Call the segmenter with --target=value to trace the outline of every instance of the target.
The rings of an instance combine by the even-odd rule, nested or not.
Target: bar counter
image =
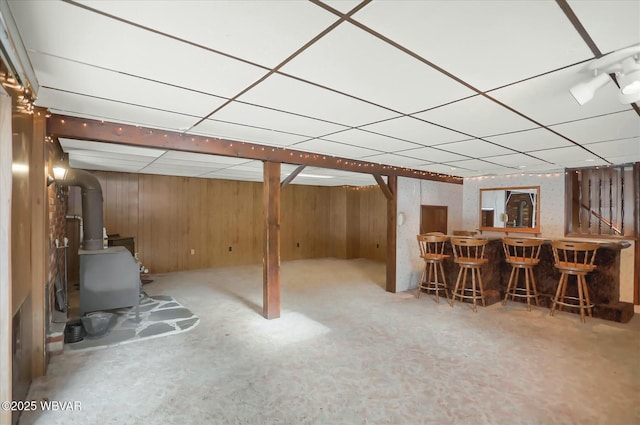
[[[633,304],[619,301],[620,295],[620,253],[621,249],[628,247],[630,243],[623,241],[613,241],[607,243],[599,242],[600,246],[597,251],[595,263],[597,267],[594,272],[587,276],[587,282],[591,301],[595,306],[593,310],[593,317],[625,323],[631,319],[634,313]],[[487,305],[499,302],[503,299],[511,271],[511,267],[506,261],[500,238],[483,238],[490,240],[485,249],[485,257],[489,262],[481,268]],[[540,253],[540,262],[534,269],[538,294],[541,307],[550,307],[559,282],[560,274],[555,267],[552,249],[550,240],[545,240]],[[445,260],[443,265],[447,280],[447,286],[450,292],[454,288],[459,268],[454,262],[453,253],[450,243],[446,243],[445,251],[450,257]],[[577,296],[577,286],[575,282],[575,277],[571,277],[567,291],[567,296]],[[566,312],[579,314],[577,309],[565,308]],[[521,271],[519,286],[523,284],[524,275]],[[521,301],[527,302],[516,297],[516,302]]]

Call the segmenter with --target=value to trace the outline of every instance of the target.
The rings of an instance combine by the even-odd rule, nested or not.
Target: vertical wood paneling
[[[345,259],[347,258],[347,192],[349,189],[342,187],[339,187],[330,189],[329,228],[328,236],[329,238],[329,256]]]
[[[359,257],[380,261],[385,261],[386,255],[386,221],[387,201],[381,189],[375,185],[371,187],[359,190],[360,200],[360,238]]]
[[[261,183],[110,172],[94,172],[103,188],[105,223],[108,233],[134,237],[137,251],[143,264],[153,273],[248,264],[259,264],[262,260],[262,232],[263,212]],[[321,187],[290,184],[281,189],[281,260],[328,257],[347,258],[364,258],[385,261],[386,233],[386,199],[378,187],[359,189],[340,187]],[[69,203],[74,205],[79,194],[70,196]]]
[[[352,189],[347,189],[346,198],[347,217],[346,222],[346,258],[351,259],[360,257],[360,224],[361,220],[360,211],[360,192]]]

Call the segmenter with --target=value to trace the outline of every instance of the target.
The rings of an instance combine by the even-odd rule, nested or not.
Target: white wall
[[[419,256],[419,250],[416,237],[420,230],[420,205],[429,205],[448,206],[448,225],[449,232],[462,226],[462,204],[463,186],[459,184],[446,183],[398,177],[398,214],[404,216],[404,223],[400,224],[398,219],[396,259],[396,291],[400,292],[417,287],[417,283],[424,265],[423,261]]]

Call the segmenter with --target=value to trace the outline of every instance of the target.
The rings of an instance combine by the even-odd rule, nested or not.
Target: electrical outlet
[[[300,247],[300,243],[298,243],[300,242],[296,243],[296,247]]]
[[[191,249],[190,252],[191,255],[195,255],[195,249]]]
[[[228,248],[229,253],[230,252],[232,252],[232,248],[230,245]]]
[[[379,248],[379,244],[376,244],[376,248]]]

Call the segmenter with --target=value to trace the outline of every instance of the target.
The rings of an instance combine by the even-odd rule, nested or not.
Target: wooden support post
[[[392,197],[387,199],[387,229],[386,262],[386,291],[396,293],[396,243],[397,221],[397,176],[388,176],[388,189]]]
[[[264,164],[263,204],[264,210],[264,243],[263,276],[263,314],[265,318],[272,319],[280,317],[280,188],[280,179],[281,163],[265,161]]]
[[[32,378],[43,376],[46,371],[46,323],[48,319],[45,315],[47,298],[45,292],[48,274],[48,253],[49,255],[47,177],[45,172],[46,158],[45,144],[46,110],[37,107],[33,117],[33,130],[31,143],[30,164],[29,169],[31,217],[31,275],[32,309],[33,313],[32,320]]]
[[[288,176],[283,180],[281,184],[281,188],[283,188],[287,185],[292,181],[298,176],[298,174],[302,172],[306,166],[307,165],[300,165]]]

